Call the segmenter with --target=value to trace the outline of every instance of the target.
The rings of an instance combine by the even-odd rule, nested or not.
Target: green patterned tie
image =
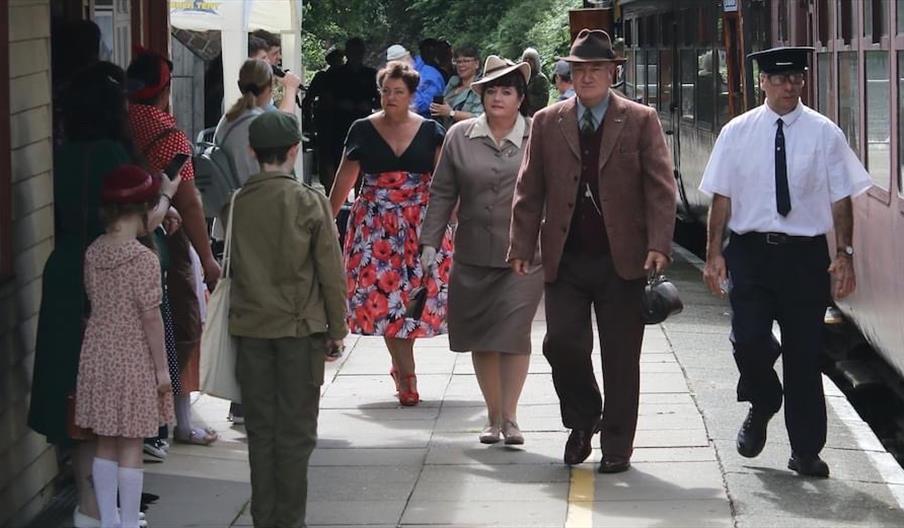
[[[582,117],[581,124],[581,130],[582,134],[588,135],[592,135],[596,130],[596,126],[595,119],[591,111],[588,107],[584,112]]]

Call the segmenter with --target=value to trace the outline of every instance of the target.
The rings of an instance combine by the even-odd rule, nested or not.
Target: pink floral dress
[[[77,383],[75,423],[102,436],[140,438],[156,436],[159,426],[174,422],[172,392],[158,396],[154,364],[140,316],[150,310],[158,311],[162,298],[160,264],[156,255],[136,240],[114,245],[108,236],[101,236],[90,245],[85,255],[85,286],[91,308],[82,346]]]
[[[424,277],[419,262],[419,235],[427,204],[436,148],[443,143],[444,129],[433,120],[425,120],[409,146],[400,156],[396,156],[368,119],[362,119],[352,124],[346,143],[346,156],[360,162],[364,174],[362,187],[350,213],[344,251],[346,265],[348,303],[347,322],[351,333],[407,339],[439,335],[447,333],[446,316],[448,280],[452,262],[452,233],[449,229],[438,250],[437,263],[429,277]],[[423,285],[428,290],[427,301],[420,320],[405,317],[411,291]]]

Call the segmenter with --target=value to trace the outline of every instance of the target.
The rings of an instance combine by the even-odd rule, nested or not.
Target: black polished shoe
[[[566,443],[564,454],[564,463],[568,465],[576,465],[582,463],[588,458],[592,451],[592,439],[595,433],[599,431],[599,424],[597,423],[593,428],[588,430],[582,429],[574,429],[572,430]]]
[[[598,473],[620,473],[628,470],[631,466],[629,458],[625,457],[604,454],[598,469]]]
[[[788,468],[800,474],[798,475],[824,478],[828,478],[830,473],[828,466],[818,455],[812,456],[800,456],[793,453],[788,462]]]
[[[742,457],[753,458],[760,454],[765,445],[767,437],[767,425],[773,414],[763,413],[758,411],[753,407],[751,407],[746,418],[739,431],[737,437],[737,451]]]

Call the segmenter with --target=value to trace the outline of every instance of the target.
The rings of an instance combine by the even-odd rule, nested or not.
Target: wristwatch
[[[840,255],[849,256],[847,257],[852,257],[854,253],[854,250],[852,246],[848,245],[846,246],[839,246],[837,252]]]
[[[456,111],[453,109],[451,110],[449,115],[450,119],[454,119]]]

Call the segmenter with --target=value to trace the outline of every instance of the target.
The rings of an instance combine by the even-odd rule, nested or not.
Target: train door
[[[678,33],[679,17],[676,11],[660,13],[661,43],[659,50],[659,96],[658,107],[663,127],[672,155],[677,179],[681,164],[681,100],[680,65],[678,45],[679,37]],[[682,195],[680,204],[684,211],[679,211],[679,215],[686,215],[688,206],[686,199]]]

